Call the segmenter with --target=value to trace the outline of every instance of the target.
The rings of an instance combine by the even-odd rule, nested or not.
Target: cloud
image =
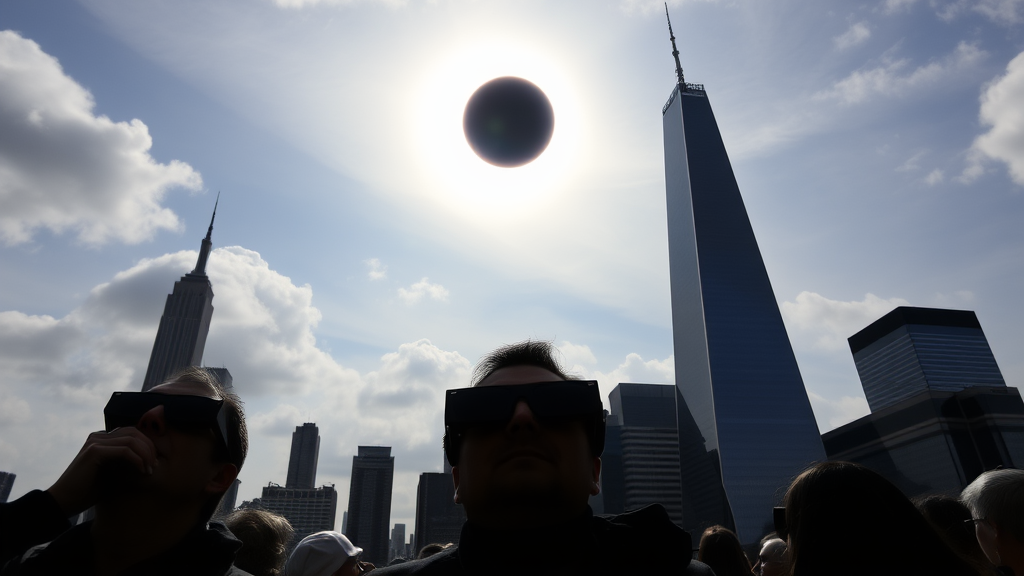
[[[948,22],[954,20],[967,11],[974,11],[988,18],[996,24],[1007,25],[1017,24],[1024,21],[1024,0],[957,0],[941,6],[937,13],[940,18]]]
[[[854,24],[844,33],[833,38],[836,48],[840,50],[844,50],[858,45],[863,43],[870,37],[871,33],[865,22],[859,22]]]
[[[909,11],[910,8],[917,0],[885,0],[883,4],[882,9],[885,14],[894,14]]]
[[[926,176],[925,181],[929,186],[933,186],[944,181],[944,171],[940,169],[935,169]]]
[[[415,283],[408,288],[398,288],[398,296],[408,305],[413,305],[417,303],[425,296],[437,301],[448,302],[449,291],[441,285],[430,283],[428,278],[424,277],[419,281]]]
[[[1024,51],[1008,62],[1006,73],[988,85],[981,97],[980,122],[990,128],[988,132],[976,138],[968,154],[968,164],[960,179],[968,182],[975,179],[984,172],[983,160],[990,159],[1006,162],[1011,177],[1017,184],[1024,185],[1024,114],[1019,103],[1024,102]]]
[[[883,64],[875,68],[855,71],[845,78],[834,83],[830,89],[815,93],[814,98],[820,100],[837,100],[845,104],[855,104],[864,102],[876,95],[891,97],[897,97],[935,85],[961,71],[970,68],[986,57],[987,53],[973,44],[961,41],[955,50],[944,58],[919,67],[908,73],[904,72],[910,63],[908,59],[893,60],[884,59]]]
[[[384,279],[387,277],[387,266],[382,264],[379,259],[375,258],[371,258],[363,262],[369,267],[368,278],[373,281]]]
[[[343,366],[316,346],[315,330],[322,315],[312,304],[312,287],[298,285],[274,270],[258,253],[239,246],[213,250],[207,269],[215,292],[213,317],[204,356],[205,364],[225,366],[232,372],[235,388],[245,402],[251,434],[250,454],[242,472],[243,498],[253,498],[265,482],[285,480],[290,434],[302,422],[317,422],[322,438],[318,483],[333,482],[347,490],[348,467],[358,445],[385,445],[395,447],[396,467],[406,472],[440,469],[444,390],[468,385],[471,363],[457,352],[444,350],[424,339],[399,345],[396,350],[382,355],[373,369],[363,373]],[[51,484],[77,452],[88,433],[102,427],[102,408],[112,391],[140,389],[166,295],[178,278],[194,266],[197,253],[184,251],[141,261],[91,289],[81,305],[60,318],[9,311],[0,312],[0,444],[0,456],[6,468],[18,472],[18,493]],[[394,488],[404,501],[413,502],[408,510],[394,509],[395,518],[414,517],[415,481]]]
[[[870,409],[864,396],[843,396],[836,400],[828,399],[808,390],[808,396],[821,432],[824,433],[870,414]]]
[[[903,164],[896,168],[896,172],[904,172],[915,171],[921,168],[919,162],[929,152],[925,150],[916,153],[905,161]]]
[[[54,232],[75,231],[80,242],[97,246],[114,240],[134,244],[150,238],[160,229],[176,230],[181,226],[175,213],[159,204],[168,190],[177,186],[199,191],[202,177],[187,164],[176,160],[166,164],[157,163],[149,153],[153,142],[146,125],[138,119],[120,123],[92,113],[95,103],[90,93],[64,73],[57,60],[43,51],[38,44],[12,31],[0,31],[0,240],[9,245],[30,241],[38,228],[46,228]]]
[[[670,356],[664,360],[653,359],[645,361],[639,354],[631,353],[626,356],[625,360],[609,372],[603,372],[596,370],[583,372],[586,378],[598,380],[602,390],[606,394],[619,384],[624,382],[662,384],[674,384],[674,356]]]
[[[561,354],[563,363],[571,372],[581,372],[585,370],[584,365],[592,365],[597,363],[597,359],[591,350],[588,345],[577,345],[568,341],[564,341],[556,347]]]
[[[814,347],[834,351],[845,349],[847,345],[847,338],[898,306],[910,304],[901,298],[883,299],[867,293],[862,301],[842,301],[832,300],[814,292],[804,291],[797,295],[795,302],[782,302],[781,310],[791,335],[812,337]]]

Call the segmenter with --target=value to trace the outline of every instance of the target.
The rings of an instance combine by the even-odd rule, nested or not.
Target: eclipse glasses
[[[603,452],[605,437],[605,417],[597,381],[568,380],[515,385],[475,387],[447,390],[445,406],[445,453],[450,464],[455,466],[458,462],[462,436],[469,428],[488,429],[501,429],[509,422],[519,401],[525,401],[541,425],[559,424],[572,421],[580,421],[584,424],[593,457],[598,457]]]
[[[190,395],[176,395],[146,392],[114,392],[104,409],[105,429],[110,432],[119,427],[136,426],[143,414],[158,406],[164,406],[164,419],[167,426],[186,432],[198,432],[210,429],[217,431],[216,435],[226,451],[228,445],[227,418],[224,400]]]

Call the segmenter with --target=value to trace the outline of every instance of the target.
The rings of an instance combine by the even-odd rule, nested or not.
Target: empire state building
[[[213,310],[212,302],[213,296],[212,286],[206,274],[206,265],[212,246],[211,238],[216,211],[216,202],[207,235],[202,241],[200,252],[195,268],[174,284],[173,292],[168,295],[155,340],[142,390],[146,391],[159,384],[175,372],[185,367],[201,365]]]

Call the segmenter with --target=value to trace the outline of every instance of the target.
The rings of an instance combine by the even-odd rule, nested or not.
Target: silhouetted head
[[[235,566],[255,576],[277,576],[282,574],[284,563],[287,558],[286,552],[294,533],[292,526],[284,517],[269,511],[257,509],[242,509],[231,513],[225,520],[225,525],[244,544],[236,553],[234,562]]]
[[[734,532],[720,525],[715,525],[707,528],[703,533],[699,544],[698,555],[698,560],[708,565],[713,571],[716,576],[747,576],[751,571],[751,566],[743,551],[737,536]]]
[[[954,553],[910,501],[892,484],[876,473],[862,466],[847,462],[825,462],[813,466],[798,476],[785,495],[785,530],[788,540],[793,576],[886,574],[913,575],[976,574],[974,568]]]
[[[1024,574],[1024,471],[1013,469],[1001,469],[984,472],[962,491],[961,500],[972,513],[977,539],[986,556],[995,564],[1010,566],[1017,574]]]
[[[604,439],[604,423],[600,395],[595,381],[573,381],[554,358],[551,343],[527,341],[502,347],[486,356],[475,369],[472,388],[448,391],[446,398],[446,428],[445,447],[452,469],[456,501],[462,504],[470,521],[485,526],[500,528],[528,527],[561,522],[586,511],[589,497],[599,492],[600,455]]]
[[[755,576],[785,576],[789,574],[790,570],[790,564],[787,543],[772,533],[771,538],[763,539],[760,548],[757,560],[751,571]]]
[[[978,566],[986,566],[989,562],[979,545],[977,540],[970,510],[958,499],[951,496],[941,494],[915,498],[914,503],[917,508],[955,551]]]

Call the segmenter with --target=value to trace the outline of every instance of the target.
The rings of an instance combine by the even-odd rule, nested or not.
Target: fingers
[[[101,431],[90,434],[80,453],[84,460],[90,460],[97,464],[114,459],[123,458],[136,464],[141,472],[151,474],[152,468],[156,463],[156,454],[155,447],[151,439],[134,427],[125,427],[116,429],[108,433]],[[123,448],[120,450],[112,450],[108,448]]]

